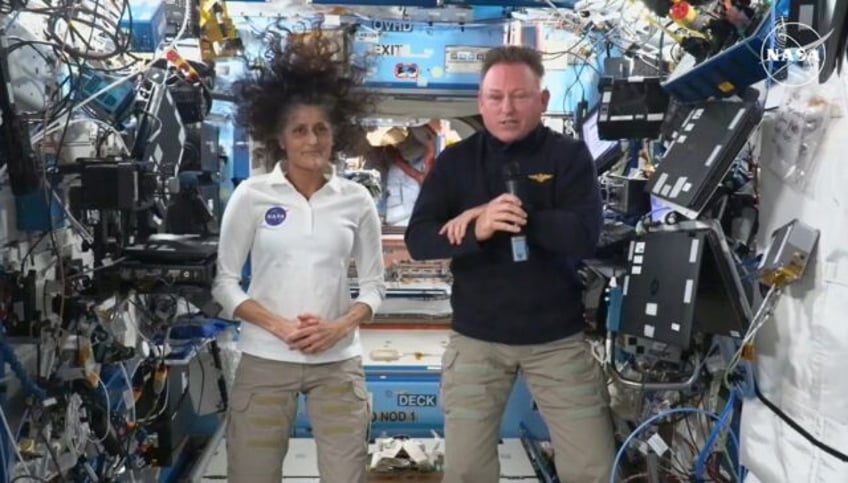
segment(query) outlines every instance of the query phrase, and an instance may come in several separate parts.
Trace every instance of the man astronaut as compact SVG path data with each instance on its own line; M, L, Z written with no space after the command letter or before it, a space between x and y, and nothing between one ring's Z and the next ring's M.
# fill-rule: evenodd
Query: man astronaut
M368 157L368 164L379 171L383 180L383 197L379 207L386 225L395 226L403 226L407 225L424 179L432 167L435 161L438 137L436 130L430 124L408 128L390 127L375 130L367 134L368 142L376 148Z

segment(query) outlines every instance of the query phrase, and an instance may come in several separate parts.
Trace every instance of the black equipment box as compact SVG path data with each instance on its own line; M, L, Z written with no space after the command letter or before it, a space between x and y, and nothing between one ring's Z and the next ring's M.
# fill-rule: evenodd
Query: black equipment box
M188 237L178 237L174 239L158 239L127 247L123 251L123 260L110 270L120 281L137 283L142 286L183 284L205 286L211 286L216 274L217 239L199 239Z
M140 286L159 283L172 284L189 284L209 286L213 283L216 271L215 259L191 264L158 264L144 263L132 260L128 260L121 263L117 271L120 280L124 282L137 282Z
M119 158L78 158L75 163L58 167L61 174L79 174L81 182L79 186L72 186L69 191L70 203L75 209L92 210L134 210L150 199L156 190L156 173L151 170L153 166L146 163L123 160Z
M150 239L146 242L124 248L123 254L128 258L144 262L157 263L182 263L204 261L217 256L217 239L200 239L195 237L178 235L171 238Z
M699 228L652 231L632 241L628 257L629 265L623 284L621 333L654 340L684 348L689 347L693 332L722 335L738 338L746 333L751 317L751 309L728 248L718 226L702 224Z
M81 207L89 209L103 209L130 210L135 207L139 199L139 190L138 183L139 173L134 163L118 163L114 164L102 164L86 167L81 173L82 188L81 195Z
M630 216L639 215L647 213L651 210L650 197L646 190L647 179L639 178L632 178L615 175L608 175L606 181L606 201L608 209L625 216Z
M648 190L664 204L689 219L697 219L712 199L716 191L762 116L762 110L756 102L727 101L716 100L708 102L690 112L681 126L648 184Z
M655 139L659 136L669 102L669 96L661 86L659 77L631 77L622 79L606 77L600 82L601 98L598 121L598 132L601 139L606 140L637 139Z

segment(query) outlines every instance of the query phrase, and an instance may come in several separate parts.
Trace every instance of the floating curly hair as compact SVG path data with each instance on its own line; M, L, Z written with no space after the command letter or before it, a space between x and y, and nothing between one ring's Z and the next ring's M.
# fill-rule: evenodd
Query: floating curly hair
M278 137L292 108L303 105L324 107L333 128L334 141L333 157L340 152L355 156L362 149L364 142L364 130L351 121L371 113L375 103L374 97L361 86L366 70L365 66L353 64L350 52L343 47L345 43L338 40L346 33L326 32L317 29L305 34L289 32L285 41L271 43L267 62L257 75L250 75L234 84L237 107L235 122L246 129L254 140L262 142L271 157L268 161L274 163L286 156L279 144Z

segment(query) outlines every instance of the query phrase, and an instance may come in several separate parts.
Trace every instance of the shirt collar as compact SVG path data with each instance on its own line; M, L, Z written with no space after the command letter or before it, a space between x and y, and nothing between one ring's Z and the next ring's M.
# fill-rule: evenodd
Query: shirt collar
M523 138L517 141L510 143L505 143L499 140L486 130L484 135L488 145L497 150L504 151L521 151L534 148L542 142L547 128L540 122L536 128Z
M287 186L294 190L295 188L286 176L282 168L282 163L278 161L271 172L269 180L272 185L282 185ZM341 183L339 177L336 173L336 168L332 165L331 171L325 174L325 178L328 180L325 186L334 192L339 192L341 189Z

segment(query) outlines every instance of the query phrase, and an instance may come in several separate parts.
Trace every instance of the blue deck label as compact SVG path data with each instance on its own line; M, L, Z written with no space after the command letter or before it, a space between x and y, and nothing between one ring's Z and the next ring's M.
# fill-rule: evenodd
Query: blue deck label
M397 399L397 404L401 407L433 407L437 406L437 399L435 394L398 394Z

